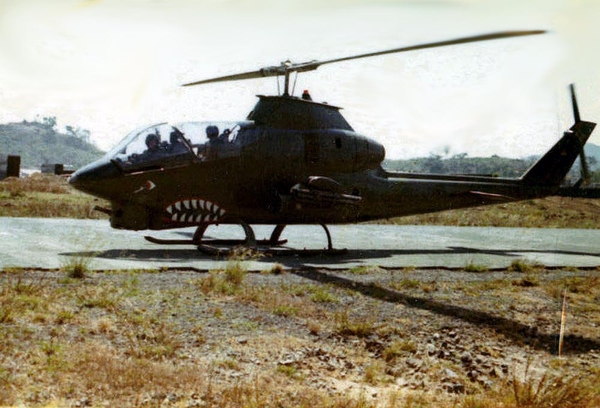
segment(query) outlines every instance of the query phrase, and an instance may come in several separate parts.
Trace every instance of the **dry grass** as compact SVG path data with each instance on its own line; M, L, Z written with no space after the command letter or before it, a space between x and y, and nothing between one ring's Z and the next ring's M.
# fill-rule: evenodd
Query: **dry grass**
M12 197L21 197L28 193L36 192L41 193L64 194L68 194L70 190L64 176L60 176L48 174L34 173L30 177L22 178L16 178L12 177L5 179L0 182L1 190Z
M427 357L426 342L433 342L436 354L442 342L435 343L434 336L449 332L442 323L458 319L441 320L432 313L414 311L405 316L406 306L379 301L354 293L351 289L299 279L292 274L247 274L243 261L232 260L227 267L204 276L187 273L148 273L136 271L105 273L87 272L82 279L67 278L65 272L43 273L9 270L0 273L0 405L30 406L100 406L323 407L426 407L503 408L565 406L591 407L600 405L600 369L578 363L576 358L558 361L550 354L531 348L524 348L523 355L531 355L536 367L513 365L505 378L496 378L490 388L471 383L459 362ZM426 294L421 285L414 288L401 285L395 289L416 295L435 295L437 300L454 306L475 307L480 311L511 317L516 324L537 324L540 332L555 330L561 301L554 297L556 288L569 288L569 334L579 325L579 334L592 338L600 337L597 311L592 311L600 293L600 280L594 275L548 280L545 272L539 272L539 286L516 287L512 278L469 282L439 282L437 291ZM511 342L478 328L466 329L465 325L442 341L454 342L473 355L488 355L492 362L508 352ZM460 373L458 380L465 383L465 394L449 394L436 388L448 370ZM396 384L408 374L430 379L422 390ZM419 271L404 271L405 279L416 279ZM476 340L467 342L467 336L475 336ZM349 272L347 276L363 277Z
M164 291L159 287L131 290L131 286L140 286L139 281L127 272L110 276L88 273L84 279L66 280L59 275L43 279L22 276L23 272L11 271L1 274L0 306L4 316L0 324L3 335L0 341L0 405L53 406L142 406L287 407L306 406L361 407L376 405L353 396L335 395L300 385L303 377L296 369L260 371L237 381L224 381L223 372L244 371L239 360L233 357L219 358L201 350L206 342L202 327L180 327L164 317L184 312L185 301L199 289L196 281L175 291ZM237 273L222 271L224 281L230 279L232 285L246 286ZM230 293L212 291L217 304ZM196 342L190 342L190 333L195 334Z
M107 216L93 210L94 205L107 206L106 202L73 190L67 185L67 179L63 176L59 176L36 173L26 178L10 178L0 181L0 216L23 217L68 218L76 218L80 219L89 218L101 219Z
M422 225L473 226L510 227L531 228L588 228L595 229L600 227L600 202L595 199L567 198L562 197L548 197L548 198L457 210L391 219L391 223L401 225Z

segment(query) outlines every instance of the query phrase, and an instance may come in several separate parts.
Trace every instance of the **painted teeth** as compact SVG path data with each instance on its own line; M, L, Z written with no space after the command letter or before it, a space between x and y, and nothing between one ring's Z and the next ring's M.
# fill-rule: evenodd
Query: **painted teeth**
M186 224L193 224L206 223L216 221L225 215L226 211L218 206L217 204L203 199L188 199L178 201L168 206L165 210L170 216L171 221Z

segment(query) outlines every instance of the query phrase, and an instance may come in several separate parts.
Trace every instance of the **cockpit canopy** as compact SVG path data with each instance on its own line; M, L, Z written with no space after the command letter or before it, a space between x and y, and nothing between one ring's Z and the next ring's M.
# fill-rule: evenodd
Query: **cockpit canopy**
M125 171L181 164L194 160L204 161L219 158L239 156L241 146L251 143L256 140L257 132L253 122L187 122L179 124L161 123L136 129L128 135L106 155Z

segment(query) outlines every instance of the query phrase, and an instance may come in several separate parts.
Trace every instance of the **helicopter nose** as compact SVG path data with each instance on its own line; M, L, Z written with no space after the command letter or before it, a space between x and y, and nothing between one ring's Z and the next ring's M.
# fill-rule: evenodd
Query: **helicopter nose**
M100 197L107 198L105 193L107 189L112 184L110 180L113 179L121 174L120 170L117 165L108 159L104 159L104 158L83 167L72 174L68 181L70 185L71 185L78 190Z

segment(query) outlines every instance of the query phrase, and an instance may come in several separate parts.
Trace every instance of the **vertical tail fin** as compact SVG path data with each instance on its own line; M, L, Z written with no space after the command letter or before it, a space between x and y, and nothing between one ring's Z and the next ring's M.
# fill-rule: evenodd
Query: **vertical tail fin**
M577 157L583 154L584 146L597 124L591 122L583 121L580 118L578 106L573 85L570 86L575 124L564 133L562 138L540 159L522 176L522 181L526 184L530 185L549 186L559 186L571 168Z

